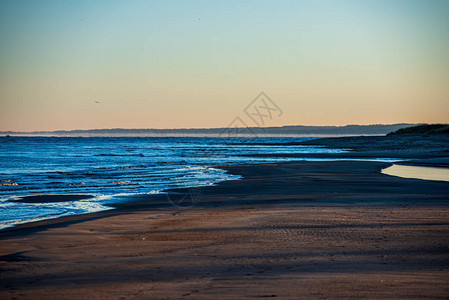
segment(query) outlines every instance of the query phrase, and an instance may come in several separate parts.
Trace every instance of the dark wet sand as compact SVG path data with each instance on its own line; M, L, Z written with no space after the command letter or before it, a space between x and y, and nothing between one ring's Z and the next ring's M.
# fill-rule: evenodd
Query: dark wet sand
M95 214L68 217L25 225L0 231L0 299L186 299L299 298L304 299L344 298L418 298L449 299L449 182L404 179L381 174L380 170L390 164L377 162L340 161L336 162L308 162L226 167L231 173L244 175L244 180L225 182L217 186L187 191L178 190L169 197L173 203L181 199L184 206L193 202L189 195L194 194L194 206L187 209L171 206L166 196L123 198L116 210Z

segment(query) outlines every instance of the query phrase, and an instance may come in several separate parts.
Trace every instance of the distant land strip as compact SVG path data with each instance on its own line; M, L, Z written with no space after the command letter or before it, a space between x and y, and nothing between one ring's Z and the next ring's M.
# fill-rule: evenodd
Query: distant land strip
M420 124L397 123L399 124L350 125L340 126L311 126L299 125L275 127L252 127L228 128L224 127L220 128L192 128L170 129L125 129L121 128L101 129L77 130L38 131L23 132L19 131L0 131L0 135L7 136L75 136L156 136L218 136L233 132L238 134L259 136L270 135L289 136L293 135L312 136L343 135L385 135L391 132L407 127Z

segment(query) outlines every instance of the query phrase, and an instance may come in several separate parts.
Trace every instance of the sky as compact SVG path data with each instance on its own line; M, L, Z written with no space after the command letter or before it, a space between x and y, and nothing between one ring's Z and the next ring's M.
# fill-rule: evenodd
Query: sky
M449 1L377 0L231 1L116 1L0 0L0 130L22 131L109 128L194 128L225 127L238 116L249 126L254 125L244 110L260 92L264 91L283 113L265 121L265 126L418 123L449 123Z

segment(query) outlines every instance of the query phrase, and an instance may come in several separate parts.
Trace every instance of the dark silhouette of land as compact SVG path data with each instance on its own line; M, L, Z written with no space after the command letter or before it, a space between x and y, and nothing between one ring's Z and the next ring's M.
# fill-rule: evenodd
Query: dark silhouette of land
M174 129L125 129L121 128L105 129L78 130L40 131L24 132L14 131L0 131L0 135L29 135L52 136L177 136L200 135L221 135L226 136L233 128L222 127L224 128L196 128ZM382 124L368 125L325 126L305 126L301 125L276 127L246 127L246 134L261 135L338 135L383 135L414 124L399 123L387 125Z
M449 135L449 125L447 124L422 124L424 125L419 125L408 127L402 128L388 134L388 136L392 136L415 135Z

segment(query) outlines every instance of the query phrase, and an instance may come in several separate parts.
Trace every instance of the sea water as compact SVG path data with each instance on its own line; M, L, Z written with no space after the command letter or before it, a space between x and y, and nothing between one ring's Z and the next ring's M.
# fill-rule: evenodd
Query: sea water
M201 186L213 185L222 181L240 178L230 174L214 166L237 164L245 164L275 162L290 160L298 160L302 158L275 158L255 156L250 155L281 153L339 153L347 150L329 149L317 146L295 145L297 143L311 138L240 138L123 137L0 137L0 228L22 223L68 215L95 212L110 209L107 204L113 202L116 196L126 194L158 194L169 188ZM51 203L24 203L12 201L23 196L44 194L92 194L93 198L83 200Z

